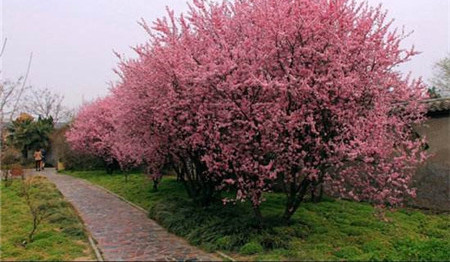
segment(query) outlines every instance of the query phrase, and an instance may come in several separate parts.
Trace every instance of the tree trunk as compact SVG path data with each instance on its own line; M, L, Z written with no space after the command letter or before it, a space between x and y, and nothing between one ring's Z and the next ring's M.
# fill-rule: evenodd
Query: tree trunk
M323 183L321 183L320 186L319 191L319 195L317 201L318 202L322 201L323 197Z
M283 215L283 220L287 223L289 223L292 216L297 210L304 198L306 194L311 183L311 181L306 178L304 178L301 183L298 187L291 187L291 192L289 193L288 198L286 204L285 211ZM298 188L298 191L294 190Z
M253 206L253 209L255 217L256 223L258 230L261 230L262 228L263 220L261 212L259 206Z
M28 147L27 149L26 145L22 151L23 158L26 160L28 159Z
M33 227L31 232L29 233L28 238L29 243L31 243L33 241L33 237L38 225L37 216L37 214L33 214L34 218L33 216Z
M319 183L314 185L311 190L311 201L315 203L317 203L321 201L323 196L323 183Z
M153 181L153 191L155 191L155 193L158 189L159 180L154 178Z
M107 163L106 166L106 173L110 175L114 174L113 173L113 169L111 164Z

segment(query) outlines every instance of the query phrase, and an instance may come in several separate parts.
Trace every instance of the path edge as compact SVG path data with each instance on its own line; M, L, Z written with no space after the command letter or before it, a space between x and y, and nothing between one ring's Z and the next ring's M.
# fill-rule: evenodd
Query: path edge
M134 207L143 212L144 212L145 215L148 216L148 211L134 203L133 203L121 196L113 192L108 189L101 186L93 183L85 179L72 176L71 177L79 179L81 179L88 184L90 184L90 185L98 188L118 198ZM214 253L218 255L222 258L231 261L236 261L236 260L229 256L219 251L215 251ZM70 176L70 175L62 173L56 173L56 175L63 175ZM98 261L102 261L104 260L100 260Z
M50 182L54 185L64 200L70 207L74 212L78 219L81 223L83 227L83 229L87 236L89 244L93 250L95 254L96 260L102 262L105 260L104 259L101 252L96 243L96 240L92 237L91 233L87 227L84 220L82 218L78 211L59 189L57 185L49 178L46 175L46 173L42 173L45 175L40 174L36 174L43 176Z
M82 225L85 233L86 233L88 240L89 243L95 254L97 261L103 262L104 260L102 253L96 243L98 243L97 242L87 227L84 220L83 219L76 208L73 205L58 188L54 182L52 182L58 190L63 197L66 203L67 202L68 203L78 218ZM50 181L49 177L46 178Z
M94 239L91 236L89 231L88 235L88 239L91 246L94 251L95 255L97 259L97 261L103 262L104 260L99 249L96 244Z

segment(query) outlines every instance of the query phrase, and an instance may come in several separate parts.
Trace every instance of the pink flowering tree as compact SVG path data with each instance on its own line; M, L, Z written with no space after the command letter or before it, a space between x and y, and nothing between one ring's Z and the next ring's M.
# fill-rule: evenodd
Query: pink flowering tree
M125 181L128 181L128 172L141 164L142 158L132 141L121 131L118 125L121 114L119 103L120 100L113 96L109 96L92 103L84 106L80 111L67 135L67 139L73 149L80 152L97 156L103 159L107 167L107 172L112 172L112 166L117 163L125 176Z
M70 129L66 135L67 140L73 149L79 152L97 156L103 159L107 167L111 167L115 160L112 149L114 143L115 129L113 123L113 116L111 108L113 107L114 100L108 96L107 98L99 99L82 107ZM110 168L107 168L108 172L111 172Z
M120 133L116 133L114 137L116 141L113 144L111 148L111 153L118 164L125 177L125 182L129 181L128 180L128 175L131 169L138 167L142 163L142 158L135 149L135 145L129 141L126 137L123 137Z
M377 204L395 206L414 194L409 182L416 166L426 158L422 148L424 141L414 136L413 126L423 120L424 107L417 101L423 98L424 90L422 83L403 76L396 68L417 53L413 50L403 50L400 44L405 35L394 30L381 8L373 8L344 0L294 0L290 1L268 0L246 0L231 2L213 3L197 0L187 15L176 18L170 10L168 17L158 20L151 27L143 23L150 36L148 43L135 48L139 58L131 60L122 60L117 71L121 78L120 84L112 91L115 105L113 127L123 144L118 145L118 150L124 153L124 163L146 163L154 174L158 174L164 164L170 163L185 185L189 196L203 205L207 205L223 190L232 189L236 197L224 201L251 200L256 217L261 219L260 206L265 192L271 190L275 183L280 183L286 194L286 206L283 217L288 222L308 193L315 195L322 187L330 194L357 200L371 201Z
M423 121L423 108L418 102L423 96L423 84L419 81L409 81L395 67L409 60L417 52L400 48L400 42L406 36L390 28L390 22L385 20L386 14L379 8L371 8L348 1L317 1L305 0L291 1L259 0L217 4L196 0L187 17L176 20L172 14L156 23L153 29L157 31L149 44L139 51L154 60L155 78L162 80L166 96L157 110L168 128L175 150L190 148L187 153L174 156L179 162L193 157L207 179L220 182L220 187L235 187L237 200L251 199L257 216L264 191L270 190L276 178L282 182L288 197L284 217L288 221L308 192L313 192L325 184L330 193L358 200L366 200L381 204L396 205L415 192L408 186L415 167L426 158L422 150L423 140L414 138L412 126Z
M157 102L153 96L149 96L145 94L147 88L144 81L133 81L138 69L135 64L132 72L123 65L121 66L122 72L118 73L122 78L122 83L114 87L112 90L115 101L114 116L115 114L114 124L116 132L116 142L113 147L113 152L116 156L121 167L124 170L139 166L144 166L149 178L153 180L155 191L162 176L161 170L166 163L167 165L167 152L164 138L166 137L163 131L158 127L154 117L154 112L153 108ZM130 60L127 66L131 66Z
M202 160L206 145L197 127L195 116L198 110L195 99L195 95L190 95L190 90L179 84L179 89L175 86L177 81L172 74L174 66L181 68L183 64L183 60L168 56L168 52L176 52L181 46L176 47L170 43L164 43L159 39L154 39L154 45L135 48L140 58L136 60L124 60L120 63L118 73L121 78L121 83L113 91L115 96L120 98L120 114L124 117L119 117L117 130L126 135L131 143L136 144L144 163L156 182L161 176L161 170L166 164L170 164L177 174L179 179L185 186L189 196L202 206L210 204L221 182L208 174L206 165Z

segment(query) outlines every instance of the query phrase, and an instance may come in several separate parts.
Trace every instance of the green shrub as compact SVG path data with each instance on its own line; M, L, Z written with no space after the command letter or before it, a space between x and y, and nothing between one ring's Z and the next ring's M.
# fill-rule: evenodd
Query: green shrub
M260 242L263 247L267 249L274 249L287 248L289 245L289 241L291 241L292 237L288 235L279 234L273 233L269 231L270 232L262 232L260 235Z
M231 249L233 244L231 236L224 236L222 237L221 237L216 240L216 244L218 248L223 249L227 249L225 250Z
M91 155L85 154L81 154L70 150L66 152L63 158L59 159L60 161L64 163L65 169L70 170L90 170L103 169L105 168L105 164L103 160L97 157Z
M51 146L51 151L54 156L54 163L48 163L57 166L57 161L63 162L66 170L85 170L104 169L105 165L103 161L99 158L88 154L83 154L76 152L72 150L66 139L65 134L69 129L69 125L67 125L55 130L50 136Z
M251 255L263 252L263 248L260 243L254 242L249 242L240 248L240 253L244 255Z
M355 259L355 257L363 253L362 252L362 251L356 247L352 246L346 246L341 248L333 254L337 255L335 256L346 259L351 259L349 258Z

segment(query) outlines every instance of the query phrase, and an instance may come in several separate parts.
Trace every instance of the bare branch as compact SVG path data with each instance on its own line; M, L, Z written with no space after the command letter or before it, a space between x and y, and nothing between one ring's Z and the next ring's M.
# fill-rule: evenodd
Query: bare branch
M13 114L17 111L19 104L20 101L24 91L26 88L26 82L30 71L32 59L33 52L30 53L30 57L29 59L26 73L23 80L21 88L19 90L18 96L16 100L12 110L12 114L10 114L10 121L12 121Z
M35 116L39 116L47 118L52 117L55 123L61 121L67 121L71 115L71 111L63 105L64 97L62 94L54 93L47 88L43 89L36 89L32 90L26 98L27 102L24 106L25 111Z
M5 41L4 39L3 43L0 53L0 58L3 54L6 46L7 40L7 38L5 38Z

